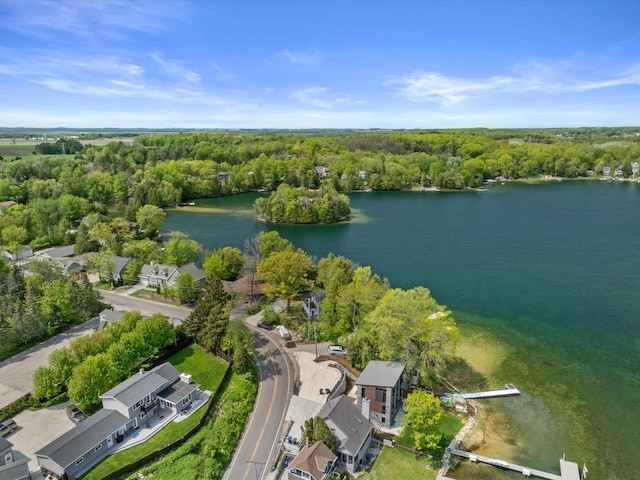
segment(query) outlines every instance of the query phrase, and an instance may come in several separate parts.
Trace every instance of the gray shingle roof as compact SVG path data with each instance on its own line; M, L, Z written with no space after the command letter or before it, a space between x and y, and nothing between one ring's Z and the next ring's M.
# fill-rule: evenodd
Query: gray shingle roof
M113 260L114 264L114 267L112 273L117 274L121 274L124 268L130 260L130 259L131 258L112 255L108 257Z
M169 278L172 273L178 268L170 265L154 263L152 264L146 264L141 268L140 276L153 276L165 278Z
M200 280L205 278L206 274L200 269L193 262L177 268L177 273L180 274L186 272L190 273L196 280Z
M373 427L372 423L363 416L357 406L350 402L346 396L342 395L328 401L317 414L326 421L328 427L333 430L336 437L338 450L354 456L357 455L359 449L366 439Z
M75 243L74 245L69 245L48 250L45 253L51 258L59 258L70 257L74 256Z
M4 438L5 437L0 436L0 452L3 452L7 450L12 449L13 445L13 444Z
M174 383L157 393L157 397L159 397L168 401L175 404L184 398L190 393L196 390L200 386L193 382L189 384L177 379Z
M91 449L100 443L109 435L115 432L126 424L128 419L116 410L102 409L35 453L38 456L44 456L48 457L64 469Z
M356 385L386 387L393 387L401 377L405 367L405 364L400 362L370 361L360 376L356 381Z
M174 366L169 363L165 363L147 372L139 373L132 376L118 385L101 395L100 398L114 398L124 405L130 407L145 396L158 389L168 382L179 376L179 372Z

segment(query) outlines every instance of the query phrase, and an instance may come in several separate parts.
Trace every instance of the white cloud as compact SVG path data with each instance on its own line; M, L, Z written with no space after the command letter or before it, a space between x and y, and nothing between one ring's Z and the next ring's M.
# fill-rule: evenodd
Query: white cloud
M340 104L350 101L350 95L341 95L331 94L328 87L313 86L296 90L290 94L290 98L304 104L325 109L331 109Z
M282 58L293 64L302 65L311 65L319 63L319 56L317 52L310 52L294 51L285 50L279 53L279 55Z
M96 38L122 38L126 31L140 31L156 35L166 22L187 15L189 2L170 2L146 0L93 0L89 1L67 0L32 0L19 2L5 2L4 9L3 27L31 37L46 38L49 31L62 31L75 36L91 39Z
M407 76L391 78L385 85L396 86L400 95L413 102L438 102L445 106L451 106L475 97L492 93L521 93L535 91L545 93L566 93L579 92L630 85L640 85L640 66L636 65L618 74L610 74L607 78L593 79L580 79L563 70L547 65L537 64L530 68L524 74L507 76L495 76L483 79L451 77L435 72L417 72Z
M151 58L159 65L160 65L163 71L171 75L179 77L184 80L190 82L194 83L200 81L202 77L198 73L188 69L184 68L180 63L167 61L158 53L152 53Z

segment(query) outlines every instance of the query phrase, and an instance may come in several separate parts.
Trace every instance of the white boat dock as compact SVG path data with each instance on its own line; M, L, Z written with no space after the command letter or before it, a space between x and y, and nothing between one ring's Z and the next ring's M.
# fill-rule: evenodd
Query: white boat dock
M465 399L478 399L499 397L519 395L521 392L512 384L506 384L504 389L499 390L487 391L471 393L460 394L461 397Z
M563 459L560 460L561 475L554 474L531 468L525 467L507 462L502 460L487 457L456 449L450 448L449 450L451 454L466 458L474 462L481 462L505 469L520 472L526 477L536 477L548 480L580 480L579 468L575 462L570 462Z

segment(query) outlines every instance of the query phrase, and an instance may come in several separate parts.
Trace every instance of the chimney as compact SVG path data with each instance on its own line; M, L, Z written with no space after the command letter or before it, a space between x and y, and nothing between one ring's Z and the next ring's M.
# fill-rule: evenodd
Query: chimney
M361 411L363 416L368 420L370 420L370 401L368 398L364 397L362 399Z
M190 374L185 373L181 373L180 376L180 381L185 382L183 383L189 384L191 383L192 377Z

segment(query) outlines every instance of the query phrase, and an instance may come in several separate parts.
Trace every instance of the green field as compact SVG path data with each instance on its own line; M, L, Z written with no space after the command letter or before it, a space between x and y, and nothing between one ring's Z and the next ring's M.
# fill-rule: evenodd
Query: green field
M375 461L370 471L359 478L366 480L404 480L411 479L432 480L436 479L439 466L438 462L433 462L426 457L392 447L385 447Z
M139 460L154 451L162 448L180 438L192 429L207 411L207 407L203 406L188 418L180 423L171 422L147 441L142 444L107 457L82 478L89 480L99 480L107 475ZM169 360L179 371L191 374L196 382L200 383L201 389L215 391L222 382L228 365L217 357L208 353L196 345L192 345L175 354ZM209 402L214 401L210 397Z

